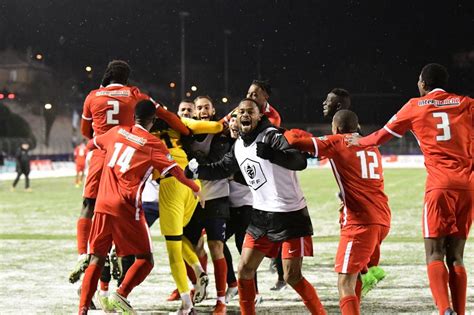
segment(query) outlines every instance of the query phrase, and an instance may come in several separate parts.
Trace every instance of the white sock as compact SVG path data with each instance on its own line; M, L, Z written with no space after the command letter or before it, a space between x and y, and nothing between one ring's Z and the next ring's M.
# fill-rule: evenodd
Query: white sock
M191 309L193 306L190 295L190 293L189 291L185 293L180 293L181 299L182 299L183 309Z
M225 296L219 296L218 298L217 296L217 301L219 301L224 304L226 304L225 301Z
M204 269L202 267L199 262L197 263L192 266L197 278L202 274L200 273L204 273Z
M99 295L101 296L105 296L105 297L109 296L109 291L99 290Z

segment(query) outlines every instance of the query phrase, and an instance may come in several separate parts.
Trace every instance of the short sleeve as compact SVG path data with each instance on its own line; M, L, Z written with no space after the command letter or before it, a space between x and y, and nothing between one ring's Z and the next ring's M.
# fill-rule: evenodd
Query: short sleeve
M110 131L106 133L95 137L92 139L94 146L98 149L104 150L106 148L109 136Z
M161 176L165 176L169 171L169 170L178 165L171 155L168 150L163 143L159 142L154 144L152 150L152 167L160 172Z
M411 107L412 107L410 102L402 107L387 123L383 128L392 135L396 137L401 138L407 131L411 129L412 114Z
M336 154L337 150L337 146L341 144L344 140L343 141L343 137L331 135L332 136L312 137L312 138L315 149L315 153L314 156L317 157L321 157L330 158Z
M90 107L90 102L91 98L90 93L86 98L84 102L83 108L82 117L84 120L92 121L92 113Z

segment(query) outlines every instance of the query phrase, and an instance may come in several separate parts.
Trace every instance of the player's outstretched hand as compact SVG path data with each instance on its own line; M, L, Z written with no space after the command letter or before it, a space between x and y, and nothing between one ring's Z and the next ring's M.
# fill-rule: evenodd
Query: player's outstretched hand
M363 137L358 134L359 133L353 133L349 135L347 135L345 136L345 140L346 144L348 147L355 146L359 146L359 139Z
M269 144L262 142L257 142L257 156L263 159L268 159L266 160L272 159L274 155L274 151L270 144Z
M190 160L184 171L186 177L190 179L197 179L198 177L198 170L199 164L196 159L192 158L194 159Z

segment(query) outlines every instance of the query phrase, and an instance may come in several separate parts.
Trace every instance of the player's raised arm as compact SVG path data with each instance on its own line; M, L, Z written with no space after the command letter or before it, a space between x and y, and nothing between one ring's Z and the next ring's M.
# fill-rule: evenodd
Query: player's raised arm
M215 180L227 178L239 170L239 166L236 159L234 155L234 147L229 152L225 154L223 158L219 161L214 163L200 165L195 159L191 160L185 170L185 173L188 178L197 178L207 180Z
M177 115L169 111L163 107L163 106L156 102L152 100L155 104L156 108L156 116L161 119L162 119L173 129L181 134L186 136L190 134L190 131Z
M224 127L221 122L211 121L198 120L194 119L181 117L182 122L186 125L185 126L189 128L193 134L216 134L223 131Z

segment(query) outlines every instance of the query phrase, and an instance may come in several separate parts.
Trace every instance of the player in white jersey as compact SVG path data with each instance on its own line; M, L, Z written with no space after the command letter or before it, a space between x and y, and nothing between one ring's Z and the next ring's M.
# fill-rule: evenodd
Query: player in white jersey
M237 111L240 135L231 150L218 162L200 165L195 161L190 162L186 170L186 176L210 180L226 178L240 169L253 194L253 210L244 243L238 271L238 286L240 305L242 314L255 314L255 292L254 275L264 256L275 257L281 246L285 281L295 289L312 314L326 314L313 286L304 278L301 272L303 256L312 256L312 226L305 200L296 175L295 171L305 169L307 165L305 155L291 148L281 132L273 126L261 112L257 103L252 99L245 99L240 102Z

